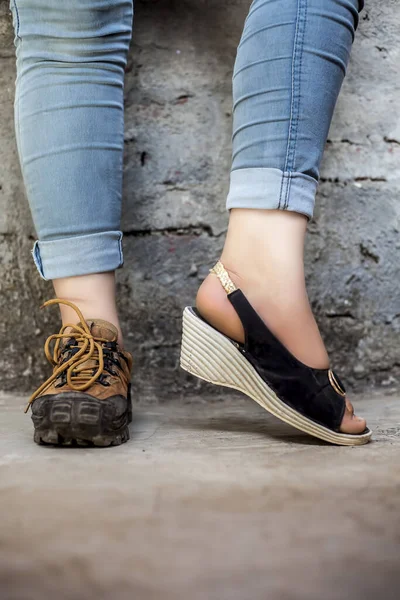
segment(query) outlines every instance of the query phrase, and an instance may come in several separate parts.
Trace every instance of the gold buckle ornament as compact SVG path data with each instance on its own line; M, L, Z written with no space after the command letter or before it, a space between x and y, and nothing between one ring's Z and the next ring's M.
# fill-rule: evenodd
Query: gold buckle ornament
M338 382L332 370L330 368L328 371L328 375L329 381L332 387L335 391L337 393L343 397L345 397L346 394Z

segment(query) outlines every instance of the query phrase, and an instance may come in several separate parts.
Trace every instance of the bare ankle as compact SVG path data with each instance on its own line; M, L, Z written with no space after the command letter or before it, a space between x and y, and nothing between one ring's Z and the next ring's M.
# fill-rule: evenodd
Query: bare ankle
M102 319L111 323L118 329L118 344L123 348L123 338L118 316L116 304L115 285L115 279L114 272L108 273L91 274L82 276L57 279L53 281L56 296L63 299L68 300L77 306L82 313L85 319ZM60 305L61 316L63 325L72 324L76 324L78 320L77 314L71 307L64 305Z
M280 298L279 294L274 295L274 288L267 286L256 286L244 276L238 277L231 271L229 274L237 287L241 289L253 307L272 332L290 352L302 362L311 367L324 369L329 366L329 359L316 322L312 313L305 290L298 291L288 288L287 295ZM240 320L216 276L210 274L203 283L199 289L196 301L197 308L202 316L214 327L229 337L239 342L244 343L244 332Z
M279 340L300 360L306 364L315 368L325 368L329 366L328 356L310 307L305 284L303 252L307 220L303 215L281 211L266 211L235 209L231 211L228 233L221 259L235 285L240 288L256 311ZM243 329L239 320L224 291L215 276L210 275L201 286L196 302L199 312L215 327L230 337L238 341L243 341Z

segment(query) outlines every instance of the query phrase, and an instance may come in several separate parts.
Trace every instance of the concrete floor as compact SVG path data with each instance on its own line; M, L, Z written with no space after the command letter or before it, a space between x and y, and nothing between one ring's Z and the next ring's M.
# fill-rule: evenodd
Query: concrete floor
M400 397L393 394L376 395L356 400L357 411L366 415L375 433L374 443L362 448L336 448L305 436L276 421L255 404L228 392L223 403L201 401L183 406L146 406L137 408L131 443L111 449L55 449L33 445L30 420L20 409L25 399L0 395L0 600L106 600L363 600L400 598Z

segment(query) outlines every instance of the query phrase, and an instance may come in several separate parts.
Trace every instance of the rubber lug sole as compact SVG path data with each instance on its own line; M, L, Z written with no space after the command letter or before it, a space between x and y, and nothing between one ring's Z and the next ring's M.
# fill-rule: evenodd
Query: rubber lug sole
M117 446L128 441L130 437L128 423L130 422L132 413L129 398L125 411L118 415L113 400L98 400L93 397L77 392L65 392L53 397L41 397L32 404L32 419L34 426L34 441L38 444L60 446L91 446L102 447Z

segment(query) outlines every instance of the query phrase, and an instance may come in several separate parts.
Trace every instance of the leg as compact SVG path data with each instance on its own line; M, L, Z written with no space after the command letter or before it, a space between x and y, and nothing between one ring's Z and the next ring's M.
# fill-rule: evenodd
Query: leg
M17 52L17 72L15 106L16 133L22 171L38 239L33 250L34 259L42 278L53 280L56 295L76 302L86 317L100 317L116 324L121 336L115 304L114 270L122 265L120 221L121 207L124 115L123 109L124 68L131 35L132 19L132 0L76 0L66 3L50 0L12 0ZM69 307L62 307L63 323L70 322L77 317Z
M53 368L53 373L30 398L35 429L35 441L40 443L108 446L119 444L129 439L131 355L122 349L122 338L116 309L114 271L123 264L120 225L122 185L124 120L123 103L124 70L131 36L133 0L74 0L62 3L57 0L11 0L16 37L17 69L15 108L16 136L23 177L38 238L33 249L34 260L41 277L52 280L58 299L48 301L60 305L63 326L59 333L49 337L45 346L46 355Z
M273 0L253 0L238 50L233 79L234 122L231 185L227 203L230 214L228 233L221 260L236 285L240 287L269 328L291 353L304 363L314 368L324 369L329 366L328 357L308 301L304 278L303 249L307 221L312 215L321 159L335 104L344 77L358 17L358 0L282 0L279 4ZM239 341L243 341L243 327L215 276L210 274L199 289L197 306L201 314L220 331ZM354 417L349 404L342 422L342 432L357 433L365 429L365 420Z

